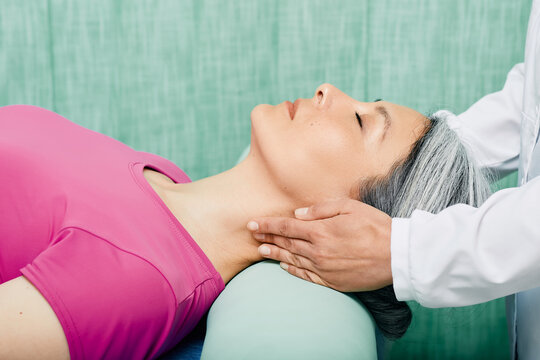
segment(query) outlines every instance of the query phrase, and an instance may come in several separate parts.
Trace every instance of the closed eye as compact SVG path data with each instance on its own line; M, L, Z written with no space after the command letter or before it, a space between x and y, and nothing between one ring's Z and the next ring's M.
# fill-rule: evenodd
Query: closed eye
M361 116L357 113L355 113L357 121L358 121L360 128L362 128L362 121Z

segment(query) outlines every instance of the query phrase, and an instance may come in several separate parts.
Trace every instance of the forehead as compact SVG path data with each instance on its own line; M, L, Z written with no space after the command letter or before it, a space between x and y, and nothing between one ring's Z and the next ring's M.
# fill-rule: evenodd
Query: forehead
M417 111L408 107L392 103L386 102L384 104L392 118L392 133L393 137L397 137L404 141L414 142L420 138L424 133L429 122L429 119L425 116Z

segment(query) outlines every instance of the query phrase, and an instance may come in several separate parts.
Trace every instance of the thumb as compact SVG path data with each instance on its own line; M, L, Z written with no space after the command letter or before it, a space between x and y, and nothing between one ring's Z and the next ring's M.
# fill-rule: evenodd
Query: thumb
M295 210L295 218L303 220L315 220L328 218L336 216L345 213L349 213L350 206L349 202L353 202L356 200L346 199L341 199L339 200L335 200L327 201L316 204L309 207L299 208Z

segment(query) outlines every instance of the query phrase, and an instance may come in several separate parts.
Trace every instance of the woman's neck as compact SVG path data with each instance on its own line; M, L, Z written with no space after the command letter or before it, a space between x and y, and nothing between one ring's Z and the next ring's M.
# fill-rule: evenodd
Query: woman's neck
M228 171L194 182L182 184L167 183L159 184L162 190L160 195L169 208L206 254L216 269L221 275L226 284L238 273L253 263L263 259L256 250L260 244L254 240L246 227L248 221L259 216L291 216L298 205L281 191L270 178L263 167L248 156L244 161Z

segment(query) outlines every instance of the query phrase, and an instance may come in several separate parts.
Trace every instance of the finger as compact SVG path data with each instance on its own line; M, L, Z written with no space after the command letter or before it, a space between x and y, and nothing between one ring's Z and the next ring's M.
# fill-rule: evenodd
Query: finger
M265 243L270 243L276 245L280 248L287 250L292 253L300 255L307 258L312 259L313 251L313 247L311 243L305 240L300 239L288 238L276 235L270 234L254 234L263 236L263 238L255 238L259 241Z
M248 223L248 229L256 233L271 234L277 235L289 238L303 239L304 240L310 241L313 228L313 224L308 223L304 221L292 218L284 217L266 217L264 218L258 218Z
M285 262L280 262L281 267L292 275L298 277L316 284L329 287L329 285L324 281L322 279L319 275L312 271L302 268L297 267L291 264L283 263Z
M346 199L332 200L323 202L313 205L309 207L301 208L295 210L295 218L303 220L315 220L328 218L336 216L341 214L350 213L352 206L358 205L359 201L350 199Z
M303 268L307 269L314 270L313 263L307 258L298 254L294 254L285 249L283 249L277 246L268 244L264 244L259 247L259 252L263 257L290 264Z

